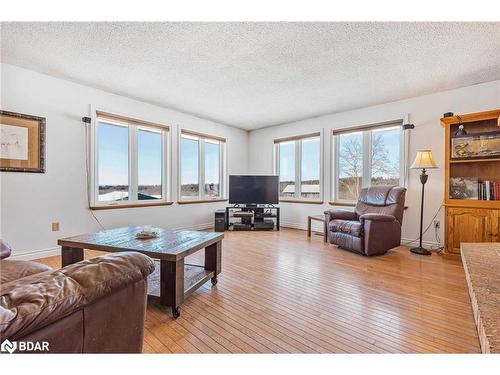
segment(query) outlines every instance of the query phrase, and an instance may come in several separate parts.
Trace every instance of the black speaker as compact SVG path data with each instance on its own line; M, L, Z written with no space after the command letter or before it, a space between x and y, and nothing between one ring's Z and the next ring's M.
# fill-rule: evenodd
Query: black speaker
M224 232L226 227L226 211L222 209L215 211L215 219L214 228L215 232Z

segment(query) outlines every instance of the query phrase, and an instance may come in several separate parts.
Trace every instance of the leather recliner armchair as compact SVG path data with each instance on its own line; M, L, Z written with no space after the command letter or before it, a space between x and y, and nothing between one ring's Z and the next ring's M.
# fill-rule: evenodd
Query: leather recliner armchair
M400 245L401 237L401 228L403 216L406 188L380 185L362 189L354 211L340 210L329 210L325 212L329 242L349 251L350 250L365 255L371 255L384 254L390 249Z
M57 270L36 262L6 259L10 254L10 248L0 240L0 341L48 342L48 353L138 353L142 351L147 292L147 277L154 269L154 263L150 258L140 253L128 252L110 254L79 262Z

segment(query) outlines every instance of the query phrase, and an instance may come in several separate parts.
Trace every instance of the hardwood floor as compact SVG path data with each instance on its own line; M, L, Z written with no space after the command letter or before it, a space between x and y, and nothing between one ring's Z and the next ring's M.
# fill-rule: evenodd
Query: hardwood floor
M369 258L338 249L332 245L323 243L322 237L317 235L307 238L305 231L284 229L279 232L227 232L223 245L223 263L218 285L212 288L209 282L193 294L183 303L181 317L175 321L170 315L170 311L150 302L148 306L144 344L144 352L153 353L392 353L435 353L480 352L479 345L471 309L463 268L459 257L450 255L425 257L411 254L406 247L399 247L382 256ZM39 260L54 267L60 267L59 256ZM203 251L195 255L189 262L203 262ZM101 253L88 251L85 257L92 257Z

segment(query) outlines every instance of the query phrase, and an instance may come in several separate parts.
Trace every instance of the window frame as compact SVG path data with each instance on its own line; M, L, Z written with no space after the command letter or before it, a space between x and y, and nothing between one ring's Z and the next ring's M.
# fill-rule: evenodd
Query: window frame
M324 200L323 189L324 173L324 158L323 129L317 132L298 135L273 140L273 174L279 177L280 175L280 143L295 141L295 189L293 197L285 197L279 196L279 202L302 203L314 203L321 204ZM301 197L302 179L302 140L310 138L319 138L320 147L319 184L319 198L307 198Z
M166 125L151 122L109 112L100 110L92 110L92 119L90 129L88 136L88 158L90 167L86 166L90 179L89 200L89 207L94 210L118 208L127 208L149 206L170 205L170 185L171 181L170 174L170 151L171 147L170 136L170 127ZM107 202L99 201L99 122L101 122L113 125L124 126L128 127L128 187L129 199L125 201L115 201ZM138 132L139 128L148 129L161 132L162 140L162 174L161 178L162 190L162 199L147 200L131 199L129 197L138 196L139 191L138 184L138 178L139 174L138 167Z
M213 135L205 134L185 129L179 129L178 135L177 180L177 204L184 204L210 202L218 202L227 200L227 142L225 138ZM182 139L183 135L198 138L198 195L191 198L182 197ZM205 144L206 140L219 142L219 177L220 195L216 197L210 197L205 195Z
M332 132L332 199L331 204L346 205L355 205L356 200L343 199L339 198L339 175L340 169L338 153L340 148L339 143L340 139L340 135L362 132L363 162L362 188L371 186L371 172L370 159L372 143L372 131L400 127L399 172L399 186L403 187L407 187L408 168L407 167L409 138L409 133L402 128L403 123L408 123L408 116L403 119L399 119L378 123L343 129L334 129Z

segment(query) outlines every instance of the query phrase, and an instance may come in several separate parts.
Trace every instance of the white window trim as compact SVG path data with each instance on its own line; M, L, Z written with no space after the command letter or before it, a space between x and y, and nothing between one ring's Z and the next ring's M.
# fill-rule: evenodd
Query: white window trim
M324 175L324 152L323 133L323 129L320 129L317 133L319 133L320 145L320 165L319 198L305 198L301 197L301 176L302 172L301 170L302 142L297 142L303 139L314 138L317 136L311 136L311 133L305 134L295 135L284 138L283 143L286 142L286 138L293 138L295 141L295 188L294 197L279 197L279 201L285 202L290 201L294 202L295 201L317 203L323 202L324 198L324 191L323 187ZM280 139L273 140L273 174L279 176L280 167L279 164L280 159L279 150Z
M350 204L357 202L352 200L341 199L338 197L339 179L339 159L336 151L339 149L339 136L332 133L332 151L331 156L333 161L332 164L333 171L332 172L332 203L341 203ZM362 188L370 186L371 176L371 169L369 165L369 158L366 156L371 154L371 132L364 130L363 127L377 126L377 123L352 128L352 133L357 132L363 132L363 150L368 152L363 153L363 177ZM408 177L408 162L409 138L410 132L402 129L400 135L400 177L399 175L400 182L399 186L403 187L407 187ZM401 118L389 121L386 122L391 123L396 123L400 121L401 125L409 123L409 114ZM384 127L384 122L380 122L380 128ZM351 132L347 127L344 134ZM391 127L396 126L387 124L387 127Z
M111 113L132 119L134 117L115 112L96 108L91 105L91 122L88 143L89 156L88 156L90 168L89 173L89 204L91 208L119 207L120 206L145 206L165 204L170 204L170 185L171 181L170 174L170 165L171 161L170 154L171 147L170 134L171 127L158 125L154 128L162 130L162 199L148 200L140 200L136 199L132 200L113 202L103 202L98 199L99 186L98 175L98 112ZM137 130L139 128L148 128L148 121L144 120L144 124L140 124L141 119L135 119L134 123L125 120L115 121L106 121L112 123L127 125L129 132L129 178L128 182L129 186L129 198L138 192L138 180Z
M227 142L224 138L214 135L207 135L186 129L179 128L177 143L177 173L177 201L180 203L215 201L227 200ZM181 184L182 186L182 138L183 134L190 136L194 136L198 138L198 151L199 155L198 164L198 196L192 197L193 198L182 197ZM216 197L209 197L205 196L204 188L205 172L205 140L211 140L219 142L220 147L219 168L219 176L220 196Z

